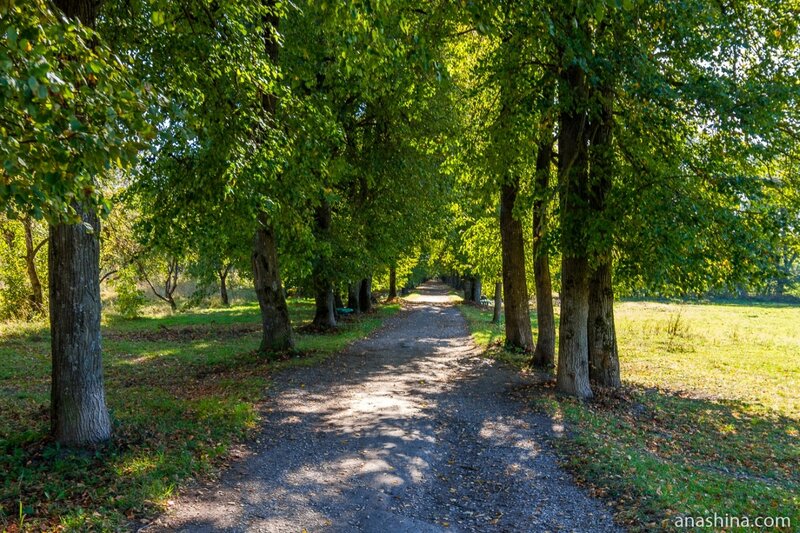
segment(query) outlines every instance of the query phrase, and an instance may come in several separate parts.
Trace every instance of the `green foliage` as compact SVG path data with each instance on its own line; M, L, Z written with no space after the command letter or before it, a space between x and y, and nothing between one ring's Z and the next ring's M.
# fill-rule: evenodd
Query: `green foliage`
M118 57L102 44L94 31L73 21L65 21L50 11L49 4L41 0L4 4L0 9L0 132L2 136L0 143L0 205L6 214L23 213L53 221L72 220L74 215L72 203L77 200L102 201L97 177L115 167L122 167L136 156L140 145L132 135L139 133L146 138L151 130L144 120L144 90L131 79L130 73Z
M116 291L116 298L114 302L114 307L117 312L124 317L130 319L137 318L140 314L142 308L147 302L144 292L138 288L139 277L133 268L128 267L114 281L114 287Z

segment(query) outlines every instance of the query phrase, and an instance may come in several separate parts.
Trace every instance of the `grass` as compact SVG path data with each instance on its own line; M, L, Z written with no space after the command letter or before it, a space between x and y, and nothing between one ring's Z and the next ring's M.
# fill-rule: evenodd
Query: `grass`
M99 451L78 453L60 449L48 438L49 336L45 323L0 325L0 531L55 529L78 530L121 530L129 519L149 517L163 510L180 486L192 477L213 475L224 463L230 447L246 438L258 425L259 406L273 372L290 366L315 364L379 327L384 318L400 310L398 305L381 306L374 314L343 324L335 334L297 334L297 352L272 363L257 354L260 320L257 304L244 304L226 308L201 310L128 320L111 314L104 317L103 342L107 400L114 426L113 441ZM291 299L289 308L296 328L309 322L314 314L311 300Z
M555 393L550 375L531 391L530 404L565 425L565 438L555 439L556 448L580 482L586 483L595 494L606 498L615 509L618 520L636 530L673 529L679 517L748 516L790 517L792 525L783 529L790 531L800 523L800 307L764 304L684 304L641 302L619 302L615 308L622 373L625 386L621 392L598 390L593 402L580 402ZM503 325L490 325L491 311L461 305L476 342L487 348L487 354L525 369L528 356L503 350ZM535 313L531 315L535 331Z

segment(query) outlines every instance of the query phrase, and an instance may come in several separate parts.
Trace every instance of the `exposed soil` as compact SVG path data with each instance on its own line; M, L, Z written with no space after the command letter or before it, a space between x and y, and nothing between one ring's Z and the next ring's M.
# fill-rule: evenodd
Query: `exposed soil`
M482 357L470 338L462 315L451 305L445 285L429 283L419 289L424 296L387 322L382 329L317 367L288 370L277 376L264 412L263 430L251 445L236 452L237 458L218 482L186 491L167 514L142 529L149 531L409 531L619 531L605 505L577 486L570 475L561 469L545 441L562 430L550 419L525 409L520 396L531 391L530 380L500 363Z

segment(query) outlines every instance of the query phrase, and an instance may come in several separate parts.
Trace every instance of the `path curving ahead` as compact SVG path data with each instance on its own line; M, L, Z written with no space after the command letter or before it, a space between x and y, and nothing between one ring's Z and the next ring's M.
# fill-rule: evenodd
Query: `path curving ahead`
M193 490L178 500L171 511L145 529L149 531L331 531L410 532L449 531L618 531L604 505L577 487L542 443L552 424L547 418L527 412L509 392L525 382L514 370L481 357L470 338L462 315L450 304L445 285L430 282L419 289L421 296L371 337L358 342L319 367L290 370L276 376L260 438L223 475L218 484Z

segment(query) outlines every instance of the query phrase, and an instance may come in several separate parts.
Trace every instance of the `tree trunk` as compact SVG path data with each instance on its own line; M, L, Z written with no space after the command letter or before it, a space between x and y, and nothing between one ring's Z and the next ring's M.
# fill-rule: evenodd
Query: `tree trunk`
M103 379L100 325L101 309L99 274L99 242L100 224L94 210L76 206L82 220L92 228L91 232L82 224L71 225L59 224L50 228L48 262L49 274L52 365L51 412L51 431L57 442L66 446L91 446L108 440L111 433L111 424L106 406Z
M348 283L348 300L347 307L353 310L354 313L360 313L360 305L359 301L360 289L361 282L357 282L355 283Z
M290 319L278 269L277 252L273 230L267 221L265 216L260 216L261 225L255 233L251 260L253 268L255 290L261 311L262 325L262 336L260 351L264 353L289 350L293 349L294 343Z
M532 363L536 367L546 369L554 368L555 356L555 323L549 257L544 241L548 223L547 206L547 198L549 186L551 160L553 151L552 132L552 124L545 124L543 128L542 139L538 147L536 166L535 189L535 197L533 209L533 247L534 275L536 294L537 323L538 335Z
M600 233L595 236L597 252L594 257L594 270L590 273L589 284L588 342L590 379L599 385L616 388L621 386L620 371L613 309L614 301L612 278L611 250L613 245L610 230L613 223L606 218L606 201L613 185L614 159L612 142L613 124L613 91L606 86L601 94L602 111L596 124L592 128L590 152L590 207L595 218L604 223L599 224Z
M336 327L336 317L333 284L329 276L329 266L330 256L324 253L318 253L314 265L312 276L314 286L316 310L312 324L319 328L329 329ZM328 244L330 240L330 232L332 221L332 212L330 204L324 197L315 210L315 223L314 234L318 243Z
M610 258L603 258L591 274L589 286L588 334L589 352L589 365L590 379L597 384L607 387L621 387L621 382L617 343L614 320L613 303L614 299L612 283L612 272Z
M472 284L472 301L479 304L481 299L482 293L482 284L480 276L474 276Z
M33 241L33 236L32 221L30 217L26 217L23 222L25 235L25 244L26 250L25 259L27 271L32 292L30 298L31 307L34 314L41 314L43 311L43 292L39 276L36 267L36 256L42 244L38 246L34 246Z
M372 302L371 281L371 277L367 277L362 280L360 284L359 295L359 304L361 312L367 313L372 310Z
M230 266L226 266L226 267L218 272L220 280L220 293L222 304L225 306L229 306L229 298L227 288L227 277L229 273Z
M99 246L100 224L94 209L75 204L76 210L84 223L73 225L61 224L50 227L48 259L52 369L51 398L51 432L57 443L67 446L91 446L107 441L111 433L110 419L106 406L103 377L100 323L101 311L99 272ZM68 18L77 18L84 25L94 27L98 2L94 0L56 0L56 4Z
M578 65L571 65L562 75L560 94L565 95L573 104L561 111L559 134L559 183L560 187L562 244L562 271L561 312L559 334L559 357L557 371L557 387L559 391L581 398L590 398L592 394L589 382L588 359L588 262L585 230L587 223L588 168L586 147L587 135L585 103L586 99L584 73Z
M493 314L492 323L497 324L500 322L500 318L502 309L502 281L495 282L494 303L494 307Z
M465 277L463 283L463 299L466 304L472 301L472 277Z
M389 277L389 289L388 300L392 301L397 299L397 284L396 279L397 277L396 272L396 268L393 264L390 268Z
M587 329L588 311L588 281L587 276L588 264L585 258L575 258L565 257L562 261L561 317L559 332L559 354L557 374L557 387L559 391L581 398L590 398L592 394L589 382L588 355L588 333Z
M533 342L529 312L526 279L524 245L522 225L520 221L514 217L514 210L519 188L519 181L516 177L513 182L503 185L501 191L500 227L502 255L502 269L505 318L506 345L530 352L533 348Z
M271 222L265 213L260 213L258 217L258 227L255 233L251 258L254 275L254 285L261 312L262 324L262 339L260 349L262 353L294 349L294 343L290 319L283 289L281 284L274 230ZM275 35L269 28L265 28L263 40L266 54L273 64L278 63L279 44ZM264 91L261 98L262 108L269 122L274 118L277 108L277 99L275 95ZM273 1L265 0L264 5L270 9L264 17L267 24L272 26L277 33L279 18L274 9Z
M336 327L335 304L335 299L332 287L323 285L317 288L315 294L315 315L312 324L319 328L328 329Z

